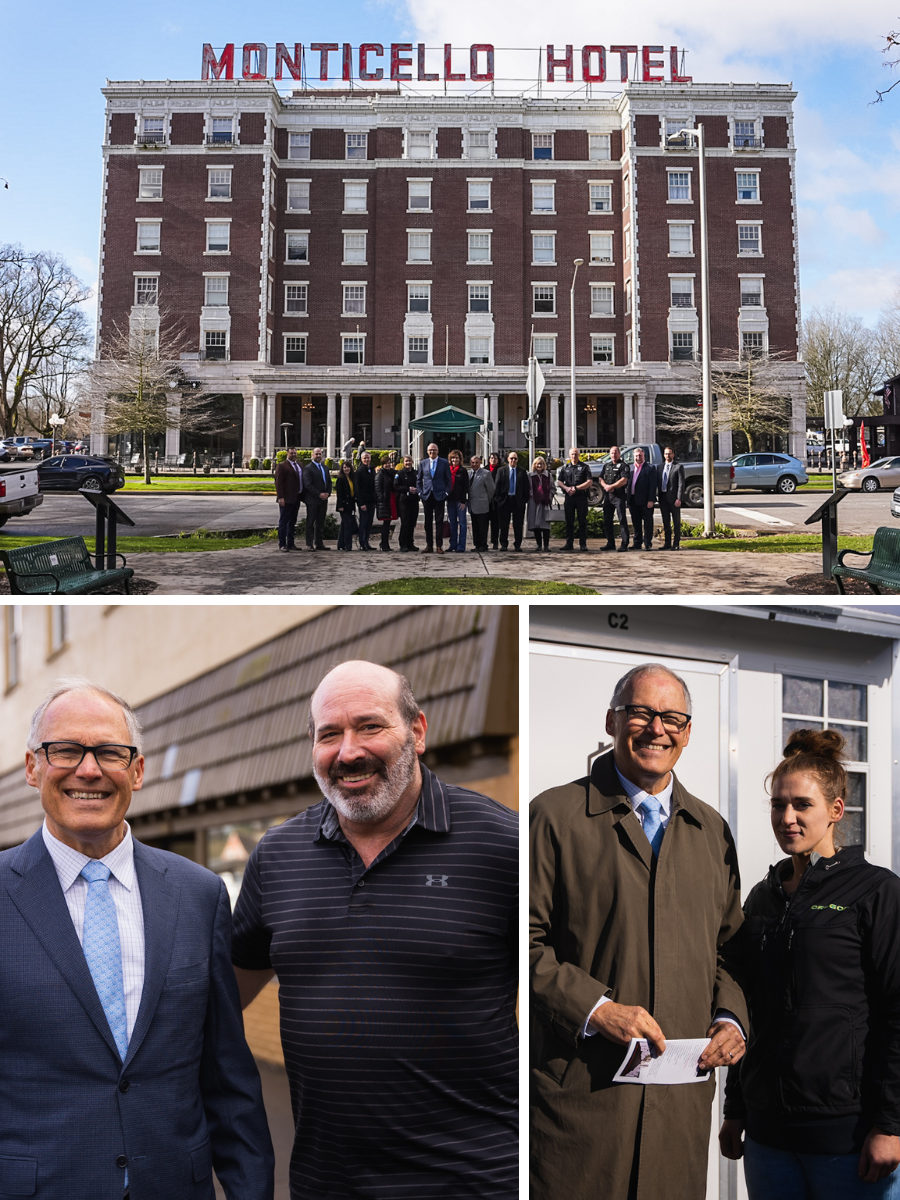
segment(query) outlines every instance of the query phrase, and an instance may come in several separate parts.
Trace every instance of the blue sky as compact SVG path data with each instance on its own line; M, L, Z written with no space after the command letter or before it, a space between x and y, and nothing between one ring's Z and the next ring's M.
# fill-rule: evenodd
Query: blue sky
M717 0L683 0L673 27L669 0L643 0L639 11L597 5L595 0L568 0L563 21L553 23L546 5L530 0L419 0L415 3L333 0L323 16L308 17L304 8L275 0L254 16L232 0L161 1L152 6L103 0L13 5L7 0L2 18L6 54L0 85L0 174L10 181L10 190L0 190L0 240L61 253L89 285L97 276L104 80L199 78L202 43L353 41L425 40L429 45L486 41L500 47L600 43L677 44L688 48L687 70L697 82L792 82L799 93L796 108L802 300L804 311L831 303L873 322L880 308L900 287L900 86L881 104L872 105L876 88L900 76L883 69L883 35L900 22L892 0L849 6L841 0L761 0L751 9L726 11Z

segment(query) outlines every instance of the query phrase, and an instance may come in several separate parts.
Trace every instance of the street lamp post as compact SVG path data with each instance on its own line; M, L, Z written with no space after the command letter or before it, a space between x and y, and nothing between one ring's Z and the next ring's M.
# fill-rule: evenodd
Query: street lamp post
M284 446L287 450L287 430L293 427L293 422L282 422L281 427L283 431Z
M576 403L576 371L575 342L575 284L579 267L583 264L584 259L578 258L573 261L574 269L570 294L570 429L571 441L570 446L565 447L563 457L566 457L571 446L577 446Z

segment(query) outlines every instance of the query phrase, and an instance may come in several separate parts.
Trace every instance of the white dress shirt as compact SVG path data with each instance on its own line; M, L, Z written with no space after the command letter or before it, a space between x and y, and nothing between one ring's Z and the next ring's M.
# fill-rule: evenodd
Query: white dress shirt
M134 845L129 825L125 822L126 834L120 845L99 861L108 867L111 873L108 883L109 891L115 905L119 929L127 1026L127 1035L130 1041L140 1004L144 979L145 961L145 946L143 913L133 858ZM53 862L79 942L83 944L84 915L89 882L79 873L91 859L55 838L49 831L45 821L42 830L44 842Z

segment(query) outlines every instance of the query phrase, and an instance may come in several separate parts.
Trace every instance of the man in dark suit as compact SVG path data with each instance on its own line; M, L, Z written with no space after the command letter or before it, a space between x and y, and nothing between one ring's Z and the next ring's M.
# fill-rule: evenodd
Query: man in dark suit
M279 507L278 547L281 552L295 549L294 536L303 486L302 472L298 462L296 448L290 447L287 452L287 459L276 466L275 475L276 495Z
M658 488L658 476L656 467L645 462L643 449L637 448L634 452L634 462L627 488L627 495L634 533L634 550L642 549L648 551L652 550L653 522L653 514Z
M332 490L331 476L324 463L324 452L321 447L313 449L312 460L303 467L303 492L306 509L306 538L307 550L329 550L324 544L323 537L328 498Z
M524 518L527 507L528 493L528 481L527 472L518 465L518 454L512 450L508 456L507 463L497 468L495 501L499 517L499 539L502 550L508 550L510 520L512 520L514 537L514 551L521 552Z
M355 486L359 517L359 529L358 542L361 550L370 550L369 537L375 515L375 473L371 464L371 454L367 451L361 451L359 458L359 464L355 476Z
M433 552L435 540L437 553L444 553L442 545L445 503L451 489L452 479L449 463L446 459L440 458L437 445L433 443L427 447L427 458L420 462L417 475L417 491L423 502L424 520L426 540L425 554Z
M681 510L684 488L684 472L681 464L675 464L674 450L667 446L664 450L664 464L660 473L658 499L664 530L664 550L679 550L681 533Z
M222 880L184 857L135 842L125 818L133 791L141 787L144 767L139 724L126 702L83 679L62 680L33 716L26 757L26 781L39 790L45 823L24 845L0 853L0 927L3 931L0 989L0 1195L36 1195L52 1200L82 1197L141 1200L214 1200L213 1168L230 1200L272 1200L274 1162L257 1071L244 1038L236 982L230 963L231 904Z

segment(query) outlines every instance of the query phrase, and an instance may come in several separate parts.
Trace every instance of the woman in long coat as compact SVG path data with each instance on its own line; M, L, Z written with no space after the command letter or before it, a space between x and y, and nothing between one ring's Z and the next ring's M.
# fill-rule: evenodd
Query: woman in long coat
M352 550L353 528L355 523L354 516L356 502L354 474L351 461L345 458L341 463L337 477L335 489L336 503L336 511L340 519L340 526L337 549L348 551Z
M394 487L396 472L395 466L396 456L393 452L375 476L376 518L382 523L380 551L391 551L390 540L392 522L397 520L398 513L396 493Z
M528 474L529 486L529 494L527 510L527 528L533 532L538 552L545 551L549 552L550 524L550 514L555 488L552 478L547 469L546 460L540 455L533 460L532 469Z

